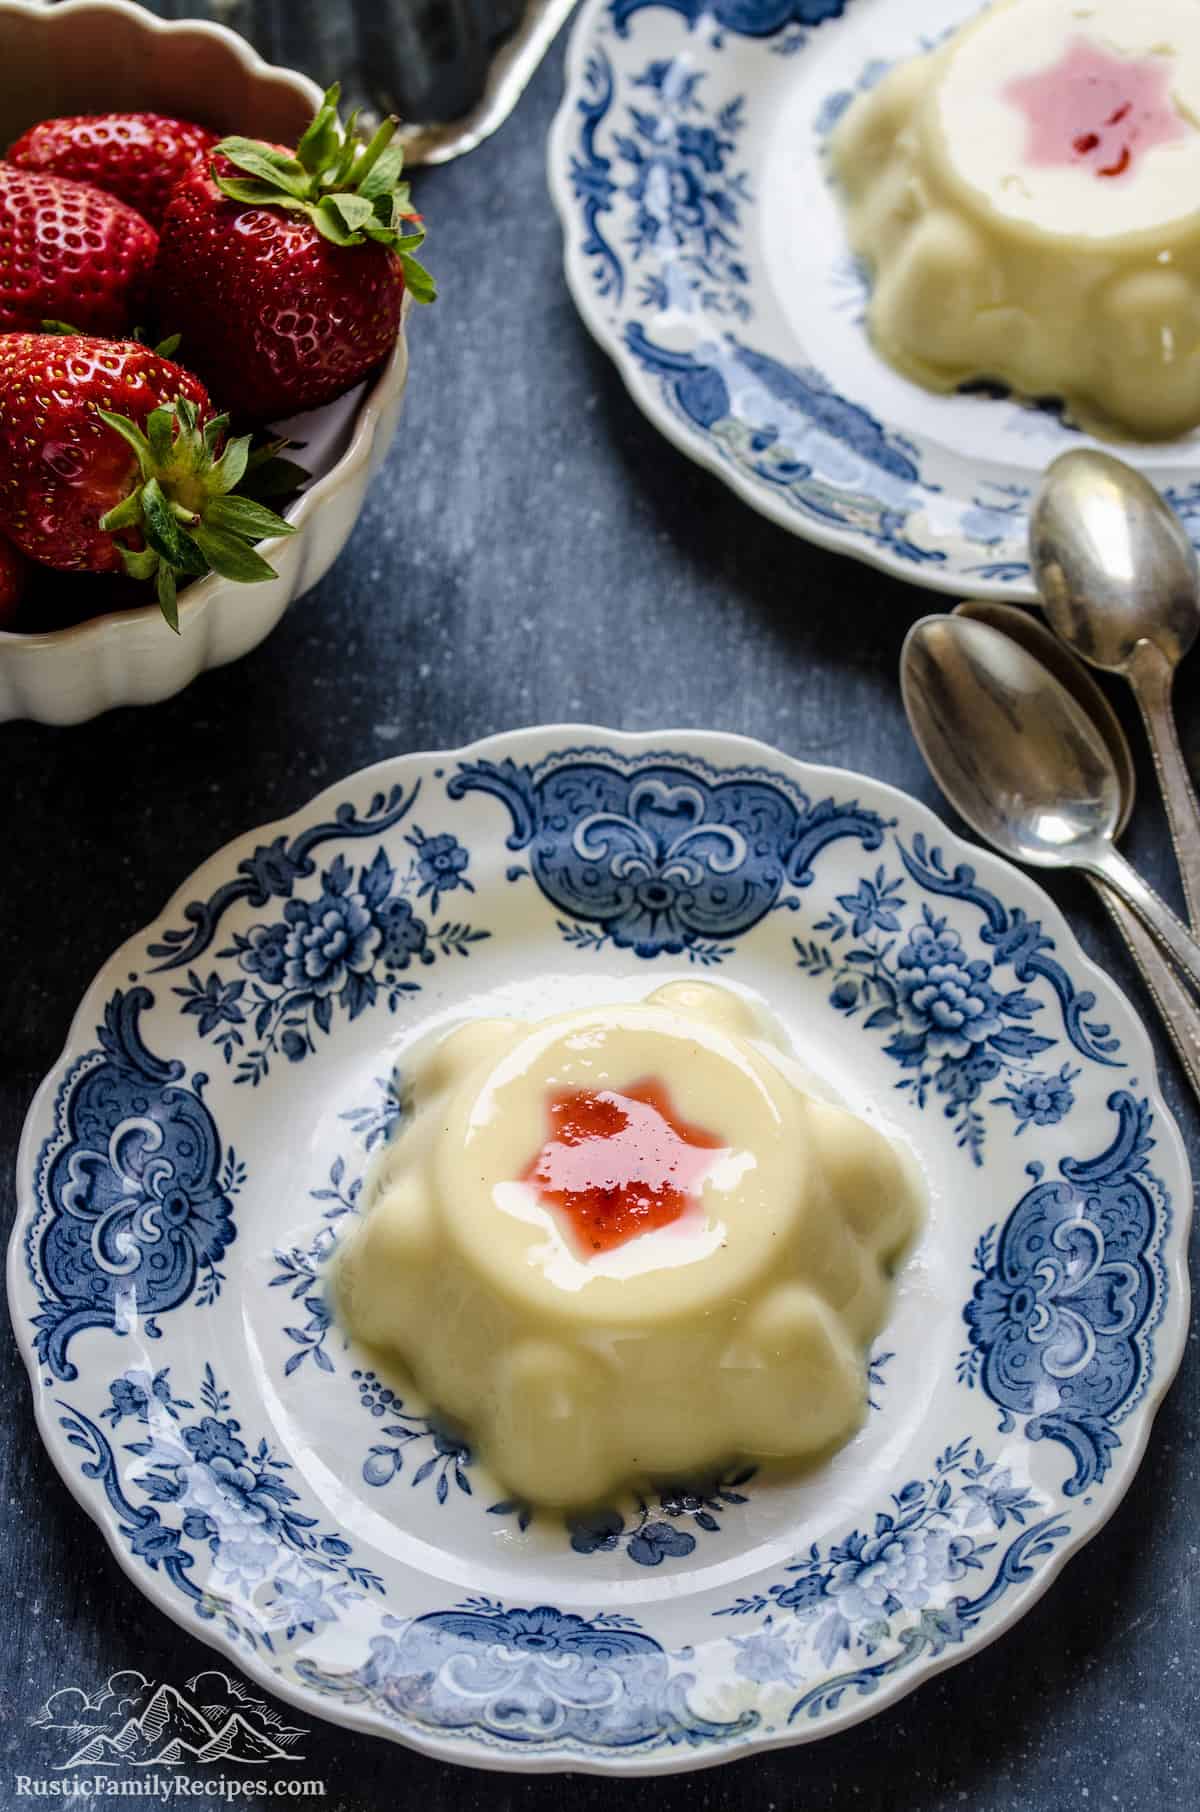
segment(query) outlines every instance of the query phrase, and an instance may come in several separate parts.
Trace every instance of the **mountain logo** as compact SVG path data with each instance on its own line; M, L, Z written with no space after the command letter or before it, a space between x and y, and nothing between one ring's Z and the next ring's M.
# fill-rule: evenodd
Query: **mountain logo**
M220 1670L212 1669L193 1676L182 1692L169 1684L152 1682L135 1669L115 1673L91 1696L76 1686L58 1689L30 1721L38 1727L61 1731L72 1752L59 1768L234 1763L249 1767L302 1760L297 1747L307 1730L288 1724L276 1709Z

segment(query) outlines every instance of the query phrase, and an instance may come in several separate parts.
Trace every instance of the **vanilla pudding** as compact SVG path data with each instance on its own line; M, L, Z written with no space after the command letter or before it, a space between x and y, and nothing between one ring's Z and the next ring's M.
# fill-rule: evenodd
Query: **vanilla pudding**
M999 0L935 51L896 67L850 106L831 139L831 158L845 198L851 243L875 274L869 328L881 354L924 386L945 391L977 378L997 380L1030 397L1063 397L1077 422L1099 432L1149 439L1176 436L1200 424L1200 3L1196 0Z
M865 1121L810 1092L805 1076L744 999L721 987L678 982L637 1003L587 1008L533 1024L497 1019L466 1024L426 1052L412 1076L412 1113L375 1172L365 1217L337 1256L333 1285L339 1315L351 1335L400 1359L437 1410L466 1429L509 1490L535 1504L584 1505L638 1477L677 1478L737 1457L811 1455L848 1439L866 1408L865 1350L887 1315L890 1269L920 1221L921 1186L911 1159Z

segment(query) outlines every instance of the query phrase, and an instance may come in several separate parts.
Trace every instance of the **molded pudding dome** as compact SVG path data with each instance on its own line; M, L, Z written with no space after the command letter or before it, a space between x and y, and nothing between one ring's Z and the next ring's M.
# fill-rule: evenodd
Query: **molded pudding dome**
M1181 434L1200 423L1200 6L1187 0L1000 0L936 51L900 64L850 106L830 141L833 166L845 194L851 243L875 273L869 327L881 355L928 388L947 391L970 380L997 379L1029 397L1063 397L1078 421L1102 433L1157 439Z
M854 1432L866 1405L865 1350L886 1315L889 1269L918 1222L920 1193L912 1161L853 1113L812 1096L789 1054L769 1039L749 1003L719 986L677 983L639 1003L594 1007L531 1024L496 1019L465 1024L428 1051L412 1077L412 1113L377 1170L368 1213L338 1256L335 1283L340 1314L352 1335L401 1359L438 1411L467 1430L509 1489L532 1503L586 1505L637 1477L679 1478L738 1456L800 1456L828 1449Z

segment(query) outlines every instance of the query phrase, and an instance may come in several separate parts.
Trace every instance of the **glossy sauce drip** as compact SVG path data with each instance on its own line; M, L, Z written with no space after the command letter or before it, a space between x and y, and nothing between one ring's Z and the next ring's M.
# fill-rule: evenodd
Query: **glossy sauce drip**
M1112 55L1083 37L1076 37L1053 68L1008 82L1003 96L1024 112L1027 123L1026 162L1033 167L1085 163L1098 178L1115 179L1132 172L1141 153L1184 136L1188 128L1171 101L1169 59L1163 57L1127 58Z
M682 1120L676 1113L665 1085L649 1078L625 1090L574 1090L551 1093L547 1102L551 1134L519 1180L537 1185L542 1201L556 1208L567 1222L576 1245L584 1254L611 1251L639 1234L674 1223L693 1203L716 1152L727 1148L720 1137Z

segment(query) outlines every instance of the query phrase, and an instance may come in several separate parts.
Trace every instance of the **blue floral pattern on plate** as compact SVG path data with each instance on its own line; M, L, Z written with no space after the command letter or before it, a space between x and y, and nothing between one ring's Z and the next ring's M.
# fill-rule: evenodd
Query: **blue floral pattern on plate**
M896 1084L921 1108L938 1098L976 1164L982 1161L985 1121L976 1104L987 1087L999 1087L989 1103L1011 1109L1016 1134L1059 1123L1075 1106L1072 1084L1081 1071L1068 1062L1049 1072L1029 1062L1054 1049L1057 1039L1033 1028L1042 1006L1025 985L1012 989L1002 985L1000 972L1008 968L1022 985L1040 977L1049 982L1061 1011L1064 1032L1077 1053L1098 1066L1120 1067L1119 1044L1106 1020L1087 1017L1097 1005L1093 991L1076 987L1053 953L1054 943L1020 907L1010 914L993 892L979 885L974 867L964 863L949 872L940 849L929 850L920 832L909 847L897 841L896 848L909 882L937 897L968 902L983 914L979 953L968 947L962 932L925 900L909 924L903 878L879 866L812 927L824 937L794 938L797 968L830 984L829 1005L850 1019L862 1014L864 1029L887 1034L885 1052L908 1074Z
M814 1542L805 1555L788 1566L785 1579L716 1609L714 1616L746 1617L770 1612L755 1636L737 1638L736 1671L754 1680L782 1678L795 1685L792 1654L798 1641L811 1641L826 1667L833 1668L844 1651L869 1659L893 1633L893 1622L926 1609L940 1587L982 1572L997 1546L996 1535L1011 1523L1025 1529L1045 1509L1025 1484L1015 1484L1009 1471L963 1438L940 1453L931 1476L906 1482L874 1520L870 1533L857 1529L825 1550Z
M54 1130L43 1147L37 1171L38 1212L26 1231L26 1253L41 1305L35 1320L37 1354L49 1371L66 1380L78 1375L67 1348L83 1329L107 1328L119 1334L140 1316L143 1333L159 1336L156 1317L193 1297L199 1307L215 1302L225 1277L217 1264L235 1236L232 1199L245 1182L245 1168L232 1147L225 1151L201 1092L207 1079L198 1073L187 1087L182 1062L157 1059L142 1040L139 1021L154 997L144 988L114 992L98 1029L99 1047L75 1063L57 1093Z
M628 131L615 136L614 147L624 183L609 177L609 164L577 159L573 171L578 193L590 206L591 252L601 262L601 278L619 298L625 282L624 267L598 227L597 216L610 210L612 196L622 192L635 208L629 247L634 266L645 256L655 269L640 288L641 301L657 309L700 307L744 321L752 313L745 293L750 277L741 256L739 233L741 211L751 198L746 172L735 166L738 138L744 126L744 98L739 96L724 104L709 124L698 92L704 77L673 61L651 63L634 85L646 92L628 111ZM594 71L601 94L611 91L611 69L599 60Z
M509 1746L536 1748L552 1743L586 1754L727 1740L753 1728L758 1719L751 1711L723 1721L702 1717L689 1706L690 1674L673 1671L668 1653L631 1618L608 1612L587 1619L548 1605L520 1609L478 1596L454 1608L418 1617L394 1636L382 1635L373 1642L370 1661L350 1675L304 1667L303 1677L319 1690L350 1704L369 1703L440 1731L473 1735Z
M1058 1180L1044 1181L1041 1163L1029 1166L1034 1185L1000 1229L986 1228L975 1251L979 1280L964 1311L971 1342L961 1362L961 1376L995 1401L1004 1431L1021 1415L1027 1440L1053 1439L1066 1444L1077 1464L1063 1491L1073 1497L1106 1475L1118 1439L1116 1427L1153 1372L1145 1331L1161 1291L1158 1250L1170 1221L1147 1166L1151 1145L1148 1104L1120 1091L1109 1098L1120 1124L1110 1148L1090 1160L1063 1159Z
M463 763L446 790L456 800L476 791L493 794L507 805L514 826L506 844L513 850L530 849L529 869L542 893L571 920L559 929L574 946L596 951L609 942L642 958L686 953L690 959L713 964L730 953L727 941L745 934L781 902L794 910L797 902L782 890L810 885L816 858L830 842L855 837L866 850L880 847L886 820L853 802L814 801L753 769L724 780L706 774L702 764L638 763L632 773L584 748L567 752L537 771L489 761ZM526 872L511 866L510 881Z
M719 28L752 37L768 38L790 25L815 26L842 15L847 0L608 0L609 10L618 30L624 32L635 14L651 6L665 6L678 13L693 27L701 20L709 20Z
M9 1291L48 1446L144 1592L296 1703L461 1759L641 1770L837 1728L894 1698L950 1653L965 1655L1031 1601L1123 1492L1188 1328L1184 1252L1191 1183L1132 1011L1076 949L1054 907L1031 882L954 840L923 808L869 779L801 766L755 744L684 732L662 741L591 731L526 731L454 755L404 758L224 853L152 930L117 954L90 991L74 1037L31 1111L21 1161ZM405 1040L464 1011L544 1012L547 974L593 998L626 998L698 962L765 993L794 1034L914 1142L937 1182L925 1260L900 1274L893 1314L869 1368L871 1415L835 1460L832 1497L736 1462L711 1480L655 1488L568 1522L505 1499L480 1457L345 1340L329 1314L324 1272L335 1238L363 1203L366 1173L405 1114ZM469 963L430 952L444 923L471 930ZM403 968L385 940L399 920L424 927ZM702 1587L714 1561L738 1567L737 1598ZM456 1605L440 1580L468 1570L479 1595ZM429 988L391 1012L391 986L417 973ZM253 1088L238 1067L274 1041ZM397 1524L400 1542L374 1544L381 1517ZM304 1056L274 1062L294 1030ZM428 1574L407 1556L442 1555Z
M885 16L839 0L585 0L574 30L564 101L551 136L551 187L563 223L567 280L584 318L650 419L688 454L717 472L751 505L795 532L934 588L1002 596L1033 596L1025 544L1029 503L1045 463L1079 438L1060 411L985 390L939 399L897 377L872 351L865 326L869 275L850 253L828 166L828 136L850 102L896 61L930 49L970 14L969 0L918 0ZM1194 445L1189 440L1153 472L1198 537Z
M336 1008L354 1018L382 998L392 1013L421 986L409 974L445 955L465 956L490 933L447 918L435 927L418 914L415 903L430 895L429 910L436 915L443 895L458 889L475 890L466 871L470 854L449 834L428 837L416 826L404 840L416 851L399 875L382 848L356 873L340 854L320 875L321 893L315 898L288 897L280 919L252 924L217 955L237 962L241 975L228 979L214 970L204 979L190 968L185 986L175 988L187 1014L196 1016L201 1036L212 1036L226 1063L236 1060L236 1080L256 1086L269 1074L271 1058L277 1054L296 1064L316 1050L314 1033L329 1034ZM292 888L275 885L274 892L289 894Z
M383 1582L375 1572L352 1562L353 1546L339 1534L321 1531L316 1519L301 1512L298 1493L285 1478L292 1466L264 1440L245 1441L241 1422L230 1414L230 1392L219 1387L211 1365L205 1364L196 1402L174 1396L166 1367L152 1378L133 1369L109 1382L110 1402L96 1421L66 1401L57 1403L69 1444L85 1451L84 1476L100 1480L131 1554L153 1571L161 1570L204 1620L217 1620L234 1643L273 1650L280 1636L287 1641L338 1619L348 1606L369 1592L383 1593ZM99 1419L117 1429L128 1417L147 1427L146 1436L122 1444L138 1465L119 1460ZM206 1550L212 1563L203 1589L195 1580L199 1550Z

